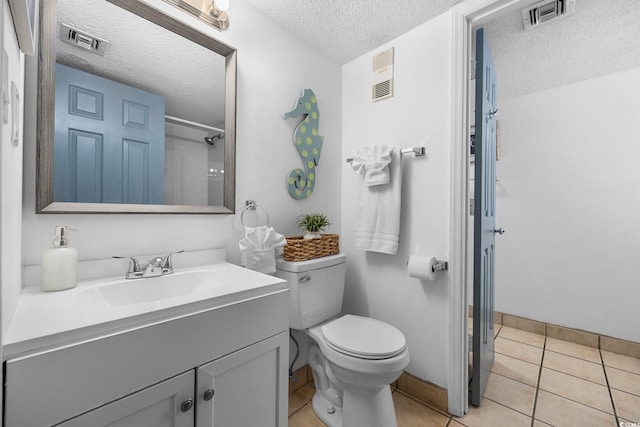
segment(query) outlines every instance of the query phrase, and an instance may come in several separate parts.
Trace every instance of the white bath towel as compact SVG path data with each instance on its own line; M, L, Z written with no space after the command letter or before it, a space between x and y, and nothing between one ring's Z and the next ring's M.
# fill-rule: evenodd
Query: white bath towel
M391 254L396 254L398 247L400 224L401 189L402 173L402 163L400 149L393 148L390 155L389 174L390 182L386 184L373 186L367 186L364 182L359 180L358 211L360 217L355 231L356 247L363 250Z
M391 162L391 154L392 148L382 144L377 144L370 147L363 147L356 152L351 163L353 170L364 176L364 184L367 186L374 186L390 183L389 165Z
M282 235L276 232L272 227L261 226L259 227L245 227L245 237L239 243L241 258L241 264L247 268L264 273L276 273L276 264L275 262L276 250L280 250L286 243L286 238Z

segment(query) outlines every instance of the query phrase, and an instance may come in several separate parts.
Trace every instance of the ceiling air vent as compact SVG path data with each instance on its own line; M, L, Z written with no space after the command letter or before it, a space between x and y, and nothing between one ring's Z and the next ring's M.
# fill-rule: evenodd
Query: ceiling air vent
M393 76L394 48L391 48L373 57L373 64L372 69L373 73L372 92L372 100L377 101L385 99L393 96Z
M576 0L546 0L534 4L521 10L523 23L525 29L530 29L549 22L553 20L573 14L575 11L575 4Z
M60 27L60 39L64 42L85 49L102 56L104 55L108 45L107 41L88 34L61 22Z

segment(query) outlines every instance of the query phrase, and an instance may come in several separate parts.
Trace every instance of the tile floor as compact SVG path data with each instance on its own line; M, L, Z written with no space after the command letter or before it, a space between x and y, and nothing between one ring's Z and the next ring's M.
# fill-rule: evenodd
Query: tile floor
M471 407L469 413L461 418L453 417L418 402L396 390L393 395L399 427L511 427L586 426L601 427L640 427L640 359L600 350L507 327L496 325L495 360L493 371L489 379L483 402L479 408ZM309 402L315 390L307 384L289 397L289 427L325 427L315 416Z

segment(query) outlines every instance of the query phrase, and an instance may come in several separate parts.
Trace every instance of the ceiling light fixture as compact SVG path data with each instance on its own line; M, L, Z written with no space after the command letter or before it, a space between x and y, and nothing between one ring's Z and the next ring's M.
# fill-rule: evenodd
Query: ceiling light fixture
M226 31L229 27L229 18L227 12L230 5L229 0L212 0L209 12L209 14L212 19L214 24L220 31Z

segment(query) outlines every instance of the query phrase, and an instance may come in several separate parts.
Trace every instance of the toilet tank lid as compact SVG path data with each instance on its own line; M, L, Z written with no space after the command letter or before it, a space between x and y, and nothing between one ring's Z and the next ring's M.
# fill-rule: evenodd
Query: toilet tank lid
M346 255L342 253L339 254L326 256L309 260L296 262L284 260L282 257L278 257L276 261L276 268L279 270L297 273L315 270L341 264L346 262Z

